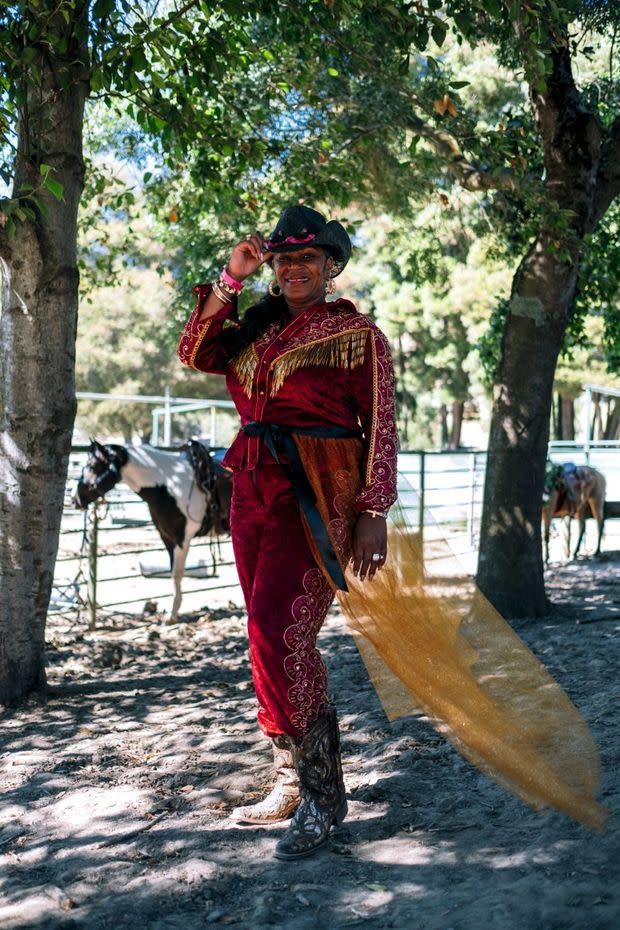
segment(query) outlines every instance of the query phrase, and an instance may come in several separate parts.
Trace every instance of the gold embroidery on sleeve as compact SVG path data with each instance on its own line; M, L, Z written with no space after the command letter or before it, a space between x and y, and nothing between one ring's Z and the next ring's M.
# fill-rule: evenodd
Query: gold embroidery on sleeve
M195 364L194 364L196 356L207 331L211 324L211 319L206 319L204 327L197 337L190 356L187 362L187 365L192 368L196 368Z
M371 337L372 363L373 367L372 402L372 414L369 441L365 482L367 487L371 484L378 422L378 363L374 333Z

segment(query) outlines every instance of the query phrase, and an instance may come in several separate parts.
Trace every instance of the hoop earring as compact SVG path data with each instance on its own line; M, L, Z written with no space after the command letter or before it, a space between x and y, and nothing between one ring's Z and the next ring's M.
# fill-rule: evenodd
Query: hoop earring
M336 284L332 277L326 283L326 294L333 295L336 291Z
M274 279L270 283L268 289L269 294L273 297L277 297L281 296L282 292L280 287Z

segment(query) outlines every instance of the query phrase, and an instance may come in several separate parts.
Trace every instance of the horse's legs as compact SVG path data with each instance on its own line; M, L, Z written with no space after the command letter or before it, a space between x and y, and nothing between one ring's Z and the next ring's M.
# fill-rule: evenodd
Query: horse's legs
M598 522L598 528L599 530L598 535L597 546L595 552L596 556L600 555L601 543L604 530L604 520L602 517Z
M570 559L571 538L572 520L572 516L568 514L565 521L566 532L565 547L565 558Z
M576 546L573 554L573 558L576 558L582 542L585 532L586 524L585 509L585 505L578 510L579 530L579 534Z
M172 576L174 587L174 598L171 612L169 622L172 623L176 622L182 598L181 584L183 577L190 542L194 534L189 532L189 524L186 528L185 535L182 546L175 546L173 556Z
M600 503L593 494L593 496L589 498L590 507L594 518L596 521L598 528L598 540L595 555L600 555L600 551L604 525L604 502L601 509Z

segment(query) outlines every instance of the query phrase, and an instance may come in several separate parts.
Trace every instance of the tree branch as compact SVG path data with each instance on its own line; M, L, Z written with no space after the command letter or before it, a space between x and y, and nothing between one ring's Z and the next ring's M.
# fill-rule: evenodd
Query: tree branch
M579 92L575 84L569 49L558 45L550 54L552 67L542 90L537 87L535 74L530 80L530 94L536 123L540 134L547 170L550 177L565 170L565 166L573 163L575 146L580 152L589 127L583 124L593 123L595 118L591 111L584 108Z
M142 44L154 37L160 32L164 31L178 19L183 16L193 8L196 7L196 0L189 0L179 8L172 11L169 16L156 24L147 32L137 36L138 43ZM140 17L143 22L146 20Z
M605 213L614 199L620 195L620 114L605 134L603 141L590 227L592 230Z
M440 128L436 128L425 122L413 112L405 118L405 127L427 140L437 155L445 161L448 172L466 189L475 192L489 190L519 191L534 185L534 179L520 177L509 169L501 169L494 171L489 171L468 161L463 154L455 136ZM332 42L337 45L347 54L355 58L373 74L376 69L376 62L348 44L343 43L337 34L330 32L329 36ZM397 91L399 96L413 102L410 91L402 87ZM325 27L313 13L309 16L322 31Z
M520 191L532 183L528 179L522 178L509 169L489 171L469 161L463 154L456 137L444 129L433 127L414 114L406 118L406 127L419 136L426 139L437 155L445 161L448 172L460 183L463 188L471 191L502 190Z
M569 230L580 240L593 226L593 207L601 164L602 149L605 137L602 125L597 115L585 105L574 79L569 47L556 42L550 54L551 70L545 81L545 86L541 88L535 75L530 78L530 91L535 119L542 145L546 173L545 186L545 197L548 203L571 211L572 217L569 222Z

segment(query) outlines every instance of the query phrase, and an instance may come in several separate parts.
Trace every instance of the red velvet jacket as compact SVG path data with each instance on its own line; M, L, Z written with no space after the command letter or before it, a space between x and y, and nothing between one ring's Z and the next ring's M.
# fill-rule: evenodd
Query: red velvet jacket
M300 427L341 426L350 429L362 428L364 435L364 456L362 464L362 489L354 501L357 512L370 509L385 512L396 499L397 445L394 411L394 379L390 351L386 338L372 321L358 312L350 301L341 299L310 308L283 327L274 323L252 344L231 360L219 339L224 326L238 325L235 304L227 304L210 319L197 322L203 302L211 291L208 284L194 288L199 300L179 340L178 355L183 364L201 371L226 375L227 386L244 425L255 420ZM249 469L274 461L261 439L240 432L224 457L224 465L232 469Z

